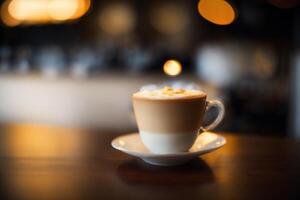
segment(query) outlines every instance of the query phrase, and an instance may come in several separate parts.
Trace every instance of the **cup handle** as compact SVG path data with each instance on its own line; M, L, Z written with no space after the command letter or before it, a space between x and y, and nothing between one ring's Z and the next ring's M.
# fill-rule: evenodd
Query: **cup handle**
M207 103L206 109L205 113L208 112L211 107L216 107L218 110L218 115L215 120L211 123L205 126L200 128L200 131L203 132L208 131L213 129L221 122L223 118L225 113L225 109L223 103L217 100L208 100Z

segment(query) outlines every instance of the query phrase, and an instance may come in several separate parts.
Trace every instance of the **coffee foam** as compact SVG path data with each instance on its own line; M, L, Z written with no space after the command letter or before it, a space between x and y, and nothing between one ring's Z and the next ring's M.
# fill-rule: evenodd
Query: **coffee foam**
M200 90L200 86L194 83L181 81L175 81L173 82L168 82L160 84L150 84L142 86L140 89L141 93L143 91L151 91L159 89L161 89L167 86L176 89L194 90Z
M156 99L168 99L187 98L202 97L206 95L204 92L200 91L198 86L196 84L190 83L187 84L182 82L174 82L176 83L171 83L170 86L166 85L167 84L158 85L152 84L141 87L140 91L136 93L132 96L137 97Z

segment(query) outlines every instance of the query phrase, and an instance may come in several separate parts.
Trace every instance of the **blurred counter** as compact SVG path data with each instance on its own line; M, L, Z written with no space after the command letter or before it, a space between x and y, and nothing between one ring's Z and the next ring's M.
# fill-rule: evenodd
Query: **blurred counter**
M149 75L145 76L135 75L124 75L120 73L111 73L83 79L75 79L66 76L50 79L34 74L24 76L12 75L4 75L0 76L0 122L10 122L53 124L57 125L83 127L98 128L108 130L126 130L135 128L135 124L131 104L131 94L139 89L142 85L154 83L161 83L165 81L176 81L176 78L169 78L165 76L159 76ZM196 77L181 76L179 81L197 82Z

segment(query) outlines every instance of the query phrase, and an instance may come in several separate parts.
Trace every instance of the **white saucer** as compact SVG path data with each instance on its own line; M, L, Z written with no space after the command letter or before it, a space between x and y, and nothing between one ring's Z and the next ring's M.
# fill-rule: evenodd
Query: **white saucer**
M171 154L155 154L150 152L143 144L138 133L135 133L123 135L116 138L110 144L116 149L128 154L142 159L147 163L155 165L164 166L169 166L182 164L186 162L191 159L199 156L213 151L221 147L226 144L226 140L223 136L210 132L202 132L198 137L195 143L192 147L188 152L183 152Z

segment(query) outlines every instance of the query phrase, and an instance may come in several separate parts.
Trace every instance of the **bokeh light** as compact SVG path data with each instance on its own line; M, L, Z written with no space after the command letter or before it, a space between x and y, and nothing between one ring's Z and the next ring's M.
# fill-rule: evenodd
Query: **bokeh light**
M257 48L254 50L253 59L253 66L252 71L256 77L262 78L265 79L270 78L274 75L275 71L276 61L276 57L271 49L265 48Z
M236 15L235 11L233 7L228 1L222 0L200 0L198 4L198 10L201 16L207 20L215 24L220 25L227 25L232 23L235 19Z
M24 21L31 22L35 21L36 22L41 22L48 21L49 19L47 11L47 1L33 0L28 1L24 0L13 0L9 3L8 7L8 11L11 16L17 20L21 21L20 22Z
M67 20L71 18L76 12L79 6L78 3L80 1L68 0L52 0L48 5L48 12L52 19L57 20Z
M221 44L209 43L211 44L206 44L203 48L199 49L197 53L196 60L197 72L201 79L210 84L220 87L225 86L227 87L239 81L242 76L245 67L245 63L249 63L247 58L247 54L246 49L241 49L239 45L227 43L219 43Z
M99 21L99 25L100 27L106 34L114 36L121 35L131 32L134 28L136 23L136 18L133 10L129 5L118 3L120 4L112 4L107 6L100 12Z
M89 10L90 6L90 0L7 0L2 4L1 11L1 17L4 24L8 26L14 26L23 24L27 25L28 24L35 24L63 23L63 22L77 19L81 17Z
M154 29L161 33L170 35L173 34L180 33L186 30L189 22L189 17L188 13L184 7L182 5L173 3L165 3L161 5L153 7L150 11L149 16L151 25L152 25Z
M165 73L166 74L170 76L176 76L180 74L182 70L182 66L180 62L176 60L169 60L167 61L166 61L163 67L163 69Z
M8 11L8 7L10 3L10 1L6 1L2 4L1 8L0 13L1 11L1 18L4 24L7 26L13 27L19 25L21 22L13 17L12 17Z
M89 10L91 6L91 1L89 0L77 0L77 9L73 16L69 18L72 19L77 19L81 17L86 14Z

